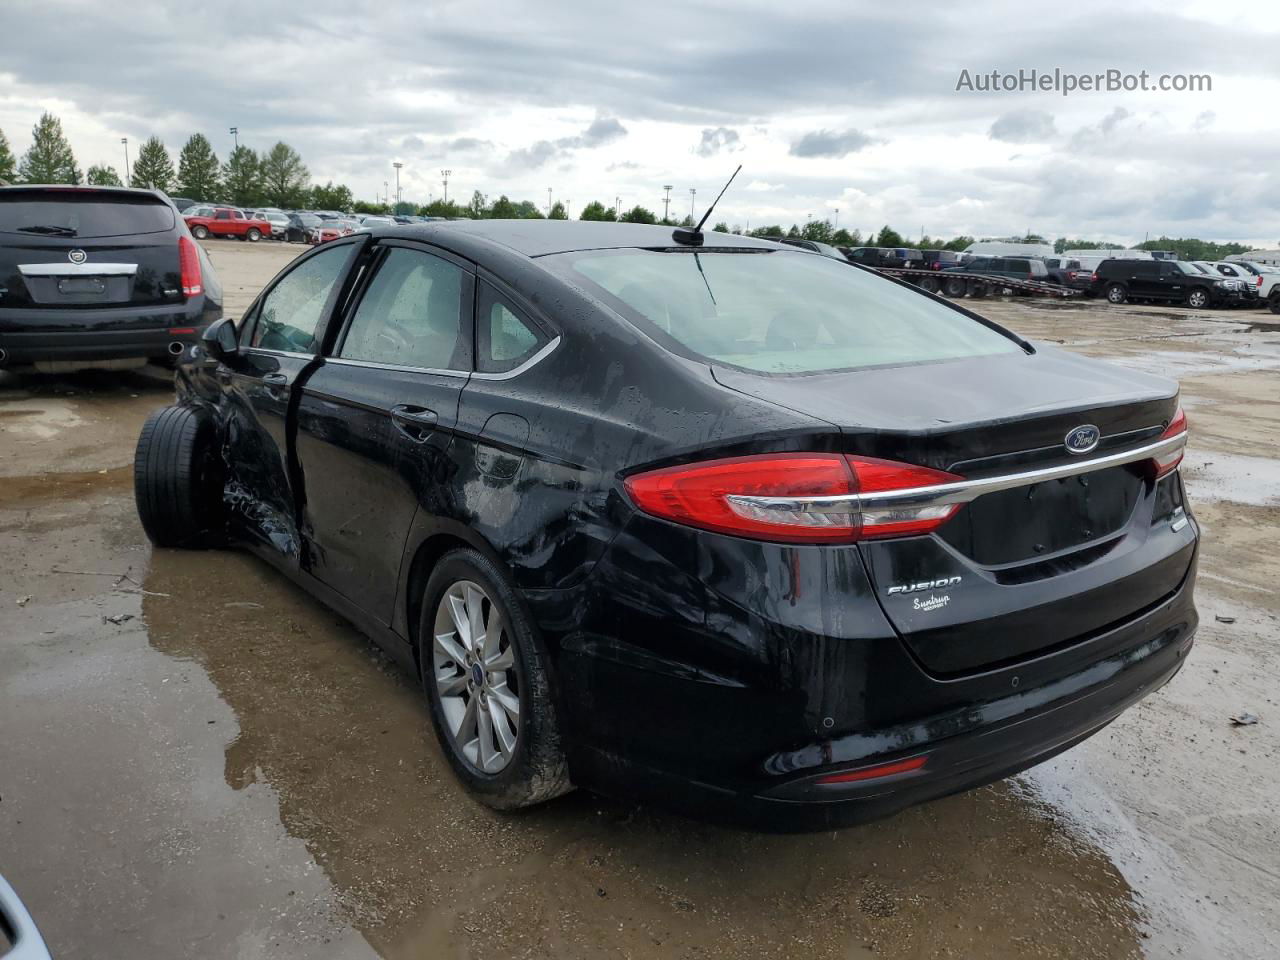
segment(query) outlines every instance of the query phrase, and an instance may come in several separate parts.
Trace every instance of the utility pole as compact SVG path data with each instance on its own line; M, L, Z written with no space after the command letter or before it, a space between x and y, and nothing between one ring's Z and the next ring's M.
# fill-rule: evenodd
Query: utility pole
M443 203L447 205L448 203L448 181L452 171L448 169L442 169L441 174L443 182Z
M393 166L396 172L396 181L397 191L396 208L393 208L393 214L398 207L401 201L400 173L403 163L398 161L394 161Z
M664 214L663 218L664 222L669 220L669 214L670 192L674 185L663 185L664 193Z
M230 135L233 135L234 141L235 149L238 150L238 126L233 126L229 128Z
M125 158L126 176L124 181L126 185L130 185L130 169L128 145L128 137L121 138L121 142L124 147Z
M696 188L690 188L691 205L690 212L690 217L691 221L695 221L695 210Z

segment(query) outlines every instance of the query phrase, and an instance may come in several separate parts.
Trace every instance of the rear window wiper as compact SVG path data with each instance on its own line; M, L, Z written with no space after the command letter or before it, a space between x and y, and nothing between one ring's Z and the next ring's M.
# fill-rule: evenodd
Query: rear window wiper
M67 236L69 237L77 235L77 231L69 226L57 225L34 225L16 228L18 232L26 232L50 235Z

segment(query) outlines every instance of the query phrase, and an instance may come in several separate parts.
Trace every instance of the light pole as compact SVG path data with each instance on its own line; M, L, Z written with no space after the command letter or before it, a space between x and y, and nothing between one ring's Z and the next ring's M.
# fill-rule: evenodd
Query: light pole
M448 203L448 181L452 171L448 169L442 169L440 172L442 177L443 185L443 202L446 206Z
M618 219L620 216L620 196L615 196L615 219Z
M670 192L674 185L664 185L664 216L663 218L664 222L669 221L669 214Z
M691 221L695 220L695 208L696 188L690 188L691 204L691 208L690 217Z
M834 217L833 231L838 230L839 214L839 209L837 206L834 210L835 218Z
M550 217L551 212L553 204L552 203L552 188L548 186L547 190L548 196L548 217Z
M396 173L397 196L396 205L393 209L393 213L397 211L401 201L400 173L403 163L398 161L392 163Z
M389 196L389 185L387 181L384 181L384 196L383 194L384 205L388 206L390 205Z
M238 150L238 126L233 126L229 128L230 135L233 135L235 149Z
M128 137L121 138L121 142L124 147L126 173L125 184L129 186L130 180L130 168L128 146Z

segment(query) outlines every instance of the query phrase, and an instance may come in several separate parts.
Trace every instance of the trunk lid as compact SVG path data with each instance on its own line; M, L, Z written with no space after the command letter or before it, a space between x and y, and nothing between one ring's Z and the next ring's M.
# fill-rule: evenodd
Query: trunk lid
M965 505L934 534L863 542L860 548L884 611L923 667L938 674L955 675L1010 663L1085 639L1157 602L1176 588L1191 563L1195 540L1191 530L1170 531L1172 511L1181 508L1181 488L1176 474L1154 485L1140 462L988 493ZM712 371L721 384L830 422L840 430L847 453L923 465L971 479L1001 476L1113 454L1157 440L1177 409L1177 386L1169 381L1048 348L1034 352L801 377L766 377L718 366ZM1067 452L1066 435L1085 424L1096 426L1102 437L1095 449L1080 457Z
M78 188L32 188L4 190L0 199L0 307L29 309L145 305L183 302L175 215L170 205L152 194Z

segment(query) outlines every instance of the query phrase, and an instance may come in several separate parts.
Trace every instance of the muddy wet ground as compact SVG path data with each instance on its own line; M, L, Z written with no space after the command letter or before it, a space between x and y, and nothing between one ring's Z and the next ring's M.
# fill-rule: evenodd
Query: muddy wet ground
M1203 623L1196 649L1178 678L1089 741L1022 776L856 829L801 837L753 835L577 793L524 815L498 815L471 802L455 784L430 732L424 704L410 682L355 631L247 554L150 550L133 511L130 463L138 426L172 391L152 372L0 380L0 871L21 891L57 956L499 958L620 957L1205 957L1268 958L1280 955L1280 653L1280 597L1280 326L1270 314L987 300L978 308L1030 338L1180 378L1194 433L1184 475L1205 533L1198 596ZM300 247L208 242L235 314ZM1234 728L1229 718L1248 711L1261 722Z

